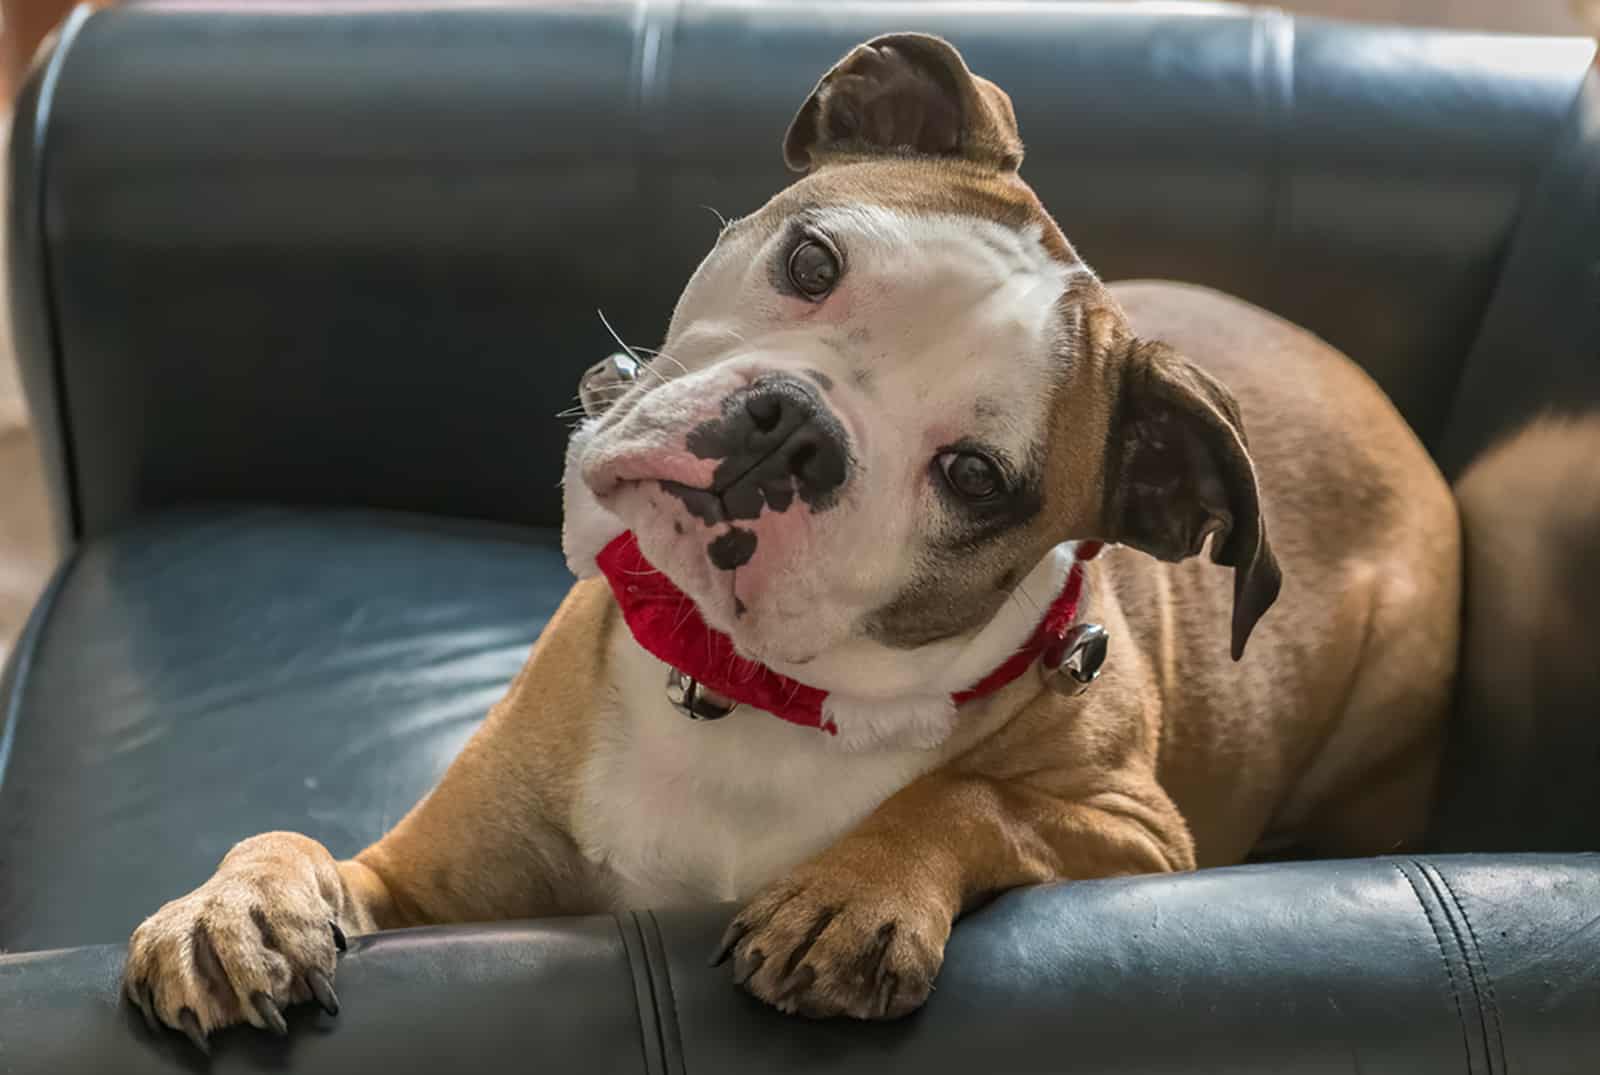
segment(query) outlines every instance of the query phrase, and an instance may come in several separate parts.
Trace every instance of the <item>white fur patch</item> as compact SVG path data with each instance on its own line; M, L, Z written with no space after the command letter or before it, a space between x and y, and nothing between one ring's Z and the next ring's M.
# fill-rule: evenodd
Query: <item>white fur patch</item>
M618 907L672 907L744 899L840 838L887 798L945 759L941 750L962 717L948 694L971 685L1022 645L1036 627L1044 609L1059 592L1073 561L1070 545L1056 548L1023 582L1028 611L1001 615L951 659L941 695L917 695L896 699L830 696L824 712L839 725L838 735L792 724L748 706L715 723L692 721L673 710L665 696L667 666L643 650L621 624L611 637L612 692L596 715L597 740L582 774L573 833L585 855L613 873Z
M831 736L746 707L717 722L693 722L672 709L665 697L666 665L644 652L620 626L611 640L614 696L597 701L597 739L582 774L572 830L583 853L615 874L620 907L682 906L744 899L838 839L888 797L943 759L937 751L903 748L841 754Z

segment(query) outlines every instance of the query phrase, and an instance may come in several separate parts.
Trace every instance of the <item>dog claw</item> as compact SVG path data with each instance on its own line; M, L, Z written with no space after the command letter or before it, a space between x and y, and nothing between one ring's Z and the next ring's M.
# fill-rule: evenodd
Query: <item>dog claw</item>
M884 972L883 978L879 986L876 1002L876 1018L887 1018L893 1006L898 988L898 976L892 972Z
M348 950L348 941L346 935L336 921L330 920L329 924L332 932L335 945L338 952L342 953Z
M774 1003L780 1006L792 1000L811 987L816 982L816 973L814 968L809 966L802 966L792 975L780 993L775 999Z
M321 970L313 968L305 974L306 983L316 1001L329 1016L338 1016L340 1009L339 1001L330 981Z
M710 967L717 967L727 962L737 945L749 931L749 926L736 919L725 931L709 962Z
M209 1056L211 1052L209 1043L200 1026L197 1016L193 1009L186 1007L180 1010L178 1017L181 1029L195 1047L203 1054Z
M286 1036L288 1032L288 1027L281 1011L271 997L263 991L258 991L251 996L252 1005L270 1030L279 1036Z
M765 961L765 954L757 950L745 955L740 955L735 961L733 978L736 985L743 986L760 970Z
M162 1028L154 1012L153 990L149 986L142 983L128 985L127 990L127 995L130 1001L140 1012L147 1029L153 1034L159 1034Z

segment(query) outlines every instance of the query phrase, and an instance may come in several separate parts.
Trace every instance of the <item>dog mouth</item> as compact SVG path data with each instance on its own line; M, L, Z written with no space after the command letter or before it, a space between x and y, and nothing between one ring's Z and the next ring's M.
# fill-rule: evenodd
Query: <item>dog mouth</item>
M667 478L615 478L603 492L597 490L595 495L606 507L621 508L623 517L649 512L648 522L670 522L675 537L688 540L691 536L711 538L705 545L705 554L711 565L720 571L733 572L749 563L755 553L758 542L754 530L738 525L719 491ZM653 487L677 502L682 511L663 505L659 498L650 494ZM642 498L645 508L629 510L626 506L630 501L636 504ZM648 520L640 518L630 521L636 530ZM691 535L692 523L698 523L701 534ZM743 609L736 604L736 612L742 615Z
M732 517L724 500L723 493L713 488L701 488L670 479L659 479L658 484L662 491L677 499L689 514L709 527L722 523L731 523Z

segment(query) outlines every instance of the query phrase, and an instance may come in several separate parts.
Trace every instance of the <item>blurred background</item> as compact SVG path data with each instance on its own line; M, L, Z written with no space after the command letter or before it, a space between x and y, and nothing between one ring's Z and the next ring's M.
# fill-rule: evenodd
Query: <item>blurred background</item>
M22 626L22 620L55 563L37 457L11 347L8 303L0 303L0 660ZM1474 30L1550 34L1600 34L1600 0L1281 0L1272 6L1297 14ZM0 0L0 129L9 131L10 103L40 45L74 5L68 0ZM315 0L299 0L297 7L315 8ZM1146 0L1119 0L1128 4Z

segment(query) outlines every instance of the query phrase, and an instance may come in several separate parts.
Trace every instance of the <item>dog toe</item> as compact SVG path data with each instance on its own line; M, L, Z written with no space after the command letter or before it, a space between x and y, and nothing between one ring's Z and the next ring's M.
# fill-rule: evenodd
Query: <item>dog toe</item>
M914 1010L927 1000L942 959L948 924L895 894L862 892L830 899L832 885L820 884L782 890L753 902L731 925L717 954L732 957L734 981L781 1011L816 1018L843 1016L865 1019L897 1018Z

